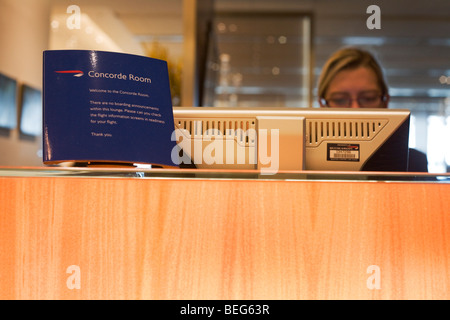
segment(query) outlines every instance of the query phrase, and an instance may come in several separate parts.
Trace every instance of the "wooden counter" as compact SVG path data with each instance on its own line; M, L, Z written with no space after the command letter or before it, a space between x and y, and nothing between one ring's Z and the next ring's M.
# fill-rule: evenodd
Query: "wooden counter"
M118 178L20 177L0 177L0 299L450 299L450 184L402 182L393 183L354 181L305 181L213 179L136 179Z

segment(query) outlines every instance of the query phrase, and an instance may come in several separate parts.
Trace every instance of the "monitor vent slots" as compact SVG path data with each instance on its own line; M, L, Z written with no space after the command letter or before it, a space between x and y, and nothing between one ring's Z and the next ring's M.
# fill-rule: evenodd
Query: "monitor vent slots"
M371 121L352 119L341 119L333 121L327 121L318 119L316 120L311 119L307 120L306 127L307 145L312 147L320 145L325 140L336 140L345 139L346 141L351 140L364 140L368 141L373 139L383 128L388 122L388 120L383 119Z
M194 120L190 119L176 119L175 125L176 129L184 130L186 132L194 139L210 139L218 135L222 136L223 139L233 139L241 145L250 146L254 146L256 142L256 125L254 119L234 119L223 120L211 119Z

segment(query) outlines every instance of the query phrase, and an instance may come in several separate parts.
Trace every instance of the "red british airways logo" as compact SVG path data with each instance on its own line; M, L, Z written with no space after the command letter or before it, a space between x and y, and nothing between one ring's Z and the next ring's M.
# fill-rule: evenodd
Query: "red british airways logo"
M61 71L55 71L56 73L61 74L71 74L75 77L82 77L84 74L85 73L79 70L63 70Z

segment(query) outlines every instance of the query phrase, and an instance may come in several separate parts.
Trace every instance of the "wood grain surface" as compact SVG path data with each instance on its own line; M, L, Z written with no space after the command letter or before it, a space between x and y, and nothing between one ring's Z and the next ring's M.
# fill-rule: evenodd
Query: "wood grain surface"
M448 199L450 188L449 184L360 182L159 179L51 178L1 177L0 182L0 299L334 299L450 299L450 205ZM74 278L80 287L73 288Z

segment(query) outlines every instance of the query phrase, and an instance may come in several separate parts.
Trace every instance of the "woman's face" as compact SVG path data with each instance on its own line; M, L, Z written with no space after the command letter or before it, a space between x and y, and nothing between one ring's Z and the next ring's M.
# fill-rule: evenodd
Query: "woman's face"
M325 98L325 102L321 100L320 102L321 106L351 108L386 108L388 103L387 98L382 96L381 88L379 87L376 75L372 69L365 67L359 67L355 69L343 70L336 74L330 83Z

